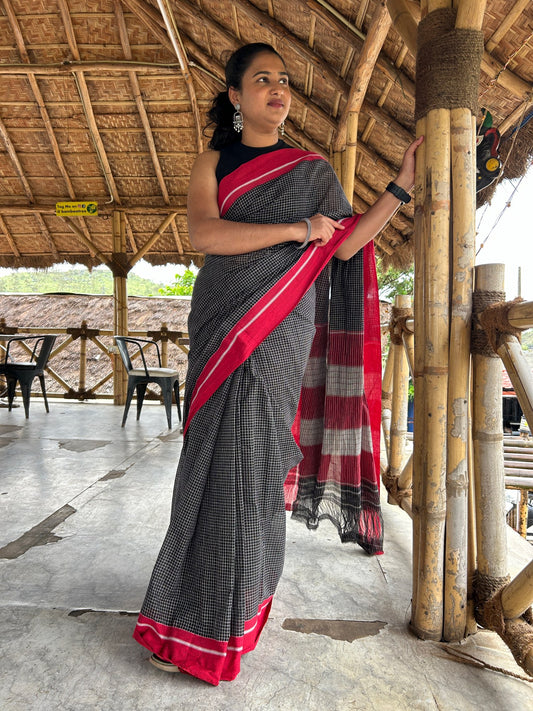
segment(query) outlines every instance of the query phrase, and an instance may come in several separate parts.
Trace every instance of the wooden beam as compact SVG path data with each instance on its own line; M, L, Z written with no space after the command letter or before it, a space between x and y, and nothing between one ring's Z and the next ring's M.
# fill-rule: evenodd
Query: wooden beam
M382 0L377 5L373 15L367 36L359 56L345 106L338 122L337 135L334 144L333 151L340 151L346 143L347 126L350 113L359 113L363 105L364 97L378 57L391 25L391 18L384 1Z
M139 20L146 26L157 40L167 49L174 54L174 49L171 41L165 29L164 23L160 13L151 5L143 0L120 0L134 15Z
M128 74L136 104L149 148L150 154L159 185L165 202L168 206L170 200L167 188L161 167L153 134L147 113L143 102L139 84L136 73L130 70ZM114 0L115 9L122 46L127 60L131 60L132 56L121 0ZM183 247L177 226L174 220L171 224L171 228L173 233L177 249L180 254L183 254ZM132 243L133 250L137 252L137 247L130 222L125 220L125 229L129 236Z

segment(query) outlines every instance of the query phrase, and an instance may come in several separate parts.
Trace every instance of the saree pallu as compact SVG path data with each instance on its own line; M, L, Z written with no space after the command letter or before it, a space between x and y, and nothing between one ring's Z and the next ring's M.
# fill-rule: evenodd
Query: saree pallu
M189 320L190 349L184 408L186 420L183 445L173 494L170 525L156 563L134 634L135 639L153 652L191 674L213 684L237 677L241 656L254 648L266 621L283 566L285 545L285 510L284 483L288 473L303 457L292 433L304 372L315 336L315 282L336 249L351 232L357 222L329 164L317 155L294 149L282 149L247 162L221 181L219 188L220 215L227 220L252 223L294 223L319 212L345 222L346 229L337 231L327 247L310 246L301 251L293 241L235 257L208 255L195 283Z

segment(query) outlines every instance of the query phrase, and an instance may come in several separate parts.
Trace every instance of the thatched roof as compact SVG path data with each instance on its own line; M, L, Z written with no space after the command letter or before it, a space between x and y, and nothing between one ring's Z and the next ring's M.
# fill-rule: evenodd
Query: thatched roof
M372 20L381 3L371 0L196 0L2 0L0 14L0 266L44 266L63 261L93 265L113 259L112 210L124 212L128 257L143 255L152 264L200 262L188 239L185 211L188 178L195 156L208 145L202 130L206 110L214 94L221 89L225 56L242 43L259 40L272 43L286 60L293 88L293 101L286 134L289 142L331 156L334 148L342 150L342 136L337 133L352 85L357 82L364 52L373 48ZM392 24L379 52L361 108L353 204L357 211L365 210L395 174L406 146L414 135L415 57ZM533 53L533 4L527 0L488 0L483 29L485 48L479 92L480 105L489 109L515 156L531 160L532 133L519 150L512 134L532 109ZM402 261L412 230L413 204L403 207L377 240L378 253ZM56 201L97 200L100 216L66 220L54 214ZM420 3L403 0L417 19L420 15Z

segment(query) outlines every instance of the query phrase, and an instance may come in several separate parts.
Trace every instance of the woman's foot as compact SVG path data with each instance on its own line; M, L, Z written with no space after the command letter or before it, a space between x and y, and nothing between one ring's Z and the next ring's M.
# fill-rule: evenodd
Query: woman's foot
M178 667L156 655L157 654L152 654L149 660L152 665L161 670L168 672L173 672L173 673L182 671Z

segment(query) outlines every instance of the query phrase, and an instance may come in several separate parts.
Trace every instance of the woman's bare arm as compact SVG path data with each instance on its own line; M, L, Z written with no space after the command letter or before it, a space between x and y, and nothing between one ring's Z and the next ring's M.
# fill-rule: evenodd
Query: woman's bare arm
M335 256L342 260L346 260L350 258L381 231L398 209L401 202L391 193L386 190L378 199L362 216L351 234L335 252ZM423 135L409 145L406 150L398 176L394 182L408 193L414 185L415 165L415 154L418 147L423 141Z

